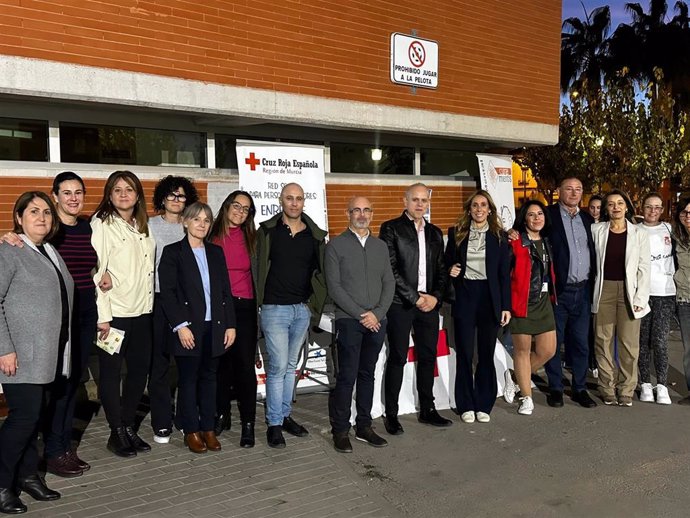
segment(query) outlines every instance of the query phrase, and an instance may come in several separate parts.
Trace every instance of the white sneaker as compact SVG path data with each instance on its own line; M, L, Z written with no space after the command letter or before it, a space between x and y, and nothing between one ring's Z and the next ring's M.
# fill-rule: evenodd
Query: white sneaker
M520 398L520 404L518 410L518 414L523 415L531 415L534 408L534 404L532 398L529 396L525 396Z
M669 395L667 387L663 385L657 384L656 387L656 401L658 404L669 405L672 403L671 399Z
M514 403L514 399L517 392L517 387L513 380L511 373L508 368L504 373L504 377L505 383L503 396L505 401L510 404Z
M489 423L490 421L490 415L486 413L482 412L476 412L476 418L478 422L483 423Z
M640 402L654 402L653 388L651 383L641 383L641 390L639 398Z
M475 413L472 411L467 411L461 414L461 420L465 423L474 423L475 421Z

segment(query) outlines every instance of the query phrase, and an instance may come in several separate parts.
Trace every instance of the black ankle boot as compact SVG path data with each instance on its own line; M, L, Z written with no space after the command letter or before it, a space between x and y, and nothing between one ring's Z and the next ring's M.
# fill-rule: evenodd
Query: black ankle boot
M59 492L49 489L39 475L35 474L30 476L18 479L17 484L18 491L24 491L37 501L51 501L60 499L61 495Z
M116 455L122 457L133 457L137 455L136 451L132 446L127 436L124 425L111 429L111 433L107 445L108 450L109 450Z
M10 488L0 488L0 512L6 514L19 514L27 512L27 507L23 503L15 492L15 491Z
M255 446L255 430L254 432L255 422L243 422L241 426L241 433L240 446L244 448L251 448Z
M214 431L217 436L221 434L224 430L231 430L231 415L229 412L224 414L218 414L215 420Z
M151 446L142 439L135 430L130 426L125 427L125 432L128 440L132 447L138 452L147 452L151 450Z

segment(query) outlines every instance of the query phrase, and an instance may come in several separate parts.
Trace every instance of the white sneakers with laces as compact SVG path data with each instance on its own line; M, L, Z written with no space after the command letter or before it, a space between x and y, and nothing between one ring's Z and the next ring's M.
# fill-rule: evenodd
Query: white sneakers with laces
M513 379L510 369L507 369L504 373L504 379L505 381L503 398L507 403L512 404L514 401L515 396L518 391L518 389Z
M466 411L461 414L461 420L465 423L474 423L475 421L475 413L472 411Z
M531 415L534 409L534 405L533 400L530 396L524 396L520 398L520 404L518 410L518 414L523 415Z
M649 383L642 383L640 386L641 389L639 399L642 402L654 402L653 386Z
M672 403L671 399L669 395L668 388L665 386L657 383L656 388L656 403L664 405L669 405Z

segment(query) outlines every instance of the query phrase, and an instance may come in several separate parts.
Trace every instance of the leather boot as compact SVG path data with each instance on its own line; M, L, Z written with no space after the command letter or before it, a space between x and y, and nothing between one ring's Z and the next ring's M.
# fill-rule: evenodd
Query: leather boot
M83 474L83 469L79 467L67 453L57 457L46 459L46 471L57 476L65 478L76 477Z
M110 436L107 444L107 448L116 455L122 457L133 457L137 455L137 453L130 443L123 425L119 427L113 428L112 427Z
M17 486L18 492L24 491L37 501L52 501L60 499L61 495L59 492L49 489L45 484L38 474L34 474L27 477L18 479Z
M9 488L0 488L0 512L6 514L19 514L27 512L27 508L14 491Z
M224 414L220 414L216 417L215 422L214 431L217 436L221 435L224 430L231 430L231 414L228 412Z
M244 448L253 448L255 445L255 422L242 422L241 433L240 446Z
M66 451L66 455L73 461L73 463L83 471L87 471L91 468L90 464L83 460L79 458L75 450L70 450Z
M194 453L201 454L207 452L207 448L199 432L194 432L192 433L186 433L184 437L184 444L188 446L189 450Z
M129 441L131 445L136 451L141 452L147 452L151 450L151 446L143 440L131 426L125 427L125 432Z
M201 436L208 450L216 452L221 450L221 445L216 436L214 431L202 431Z

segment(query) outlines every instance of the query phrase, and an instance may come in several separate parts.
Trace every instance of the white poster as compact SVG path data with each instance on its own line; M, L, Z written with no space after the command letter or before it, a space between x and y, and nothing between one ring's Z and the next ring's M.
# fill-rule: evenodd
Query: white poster
M508 155L499 155L477 154L481 183L481 187L490 194L497 208L500 217L506 230L512 228L515 217L515 212L512 173L512 157Z
M324 146L315 146L284 143L238 140L236 148L239 174L239 187L251 194L256 205L256 224L271 218L280 211L279 197L282 189L288 183L297 183L303 188L305 196L304 212L322 229L328 230L324 168Z

